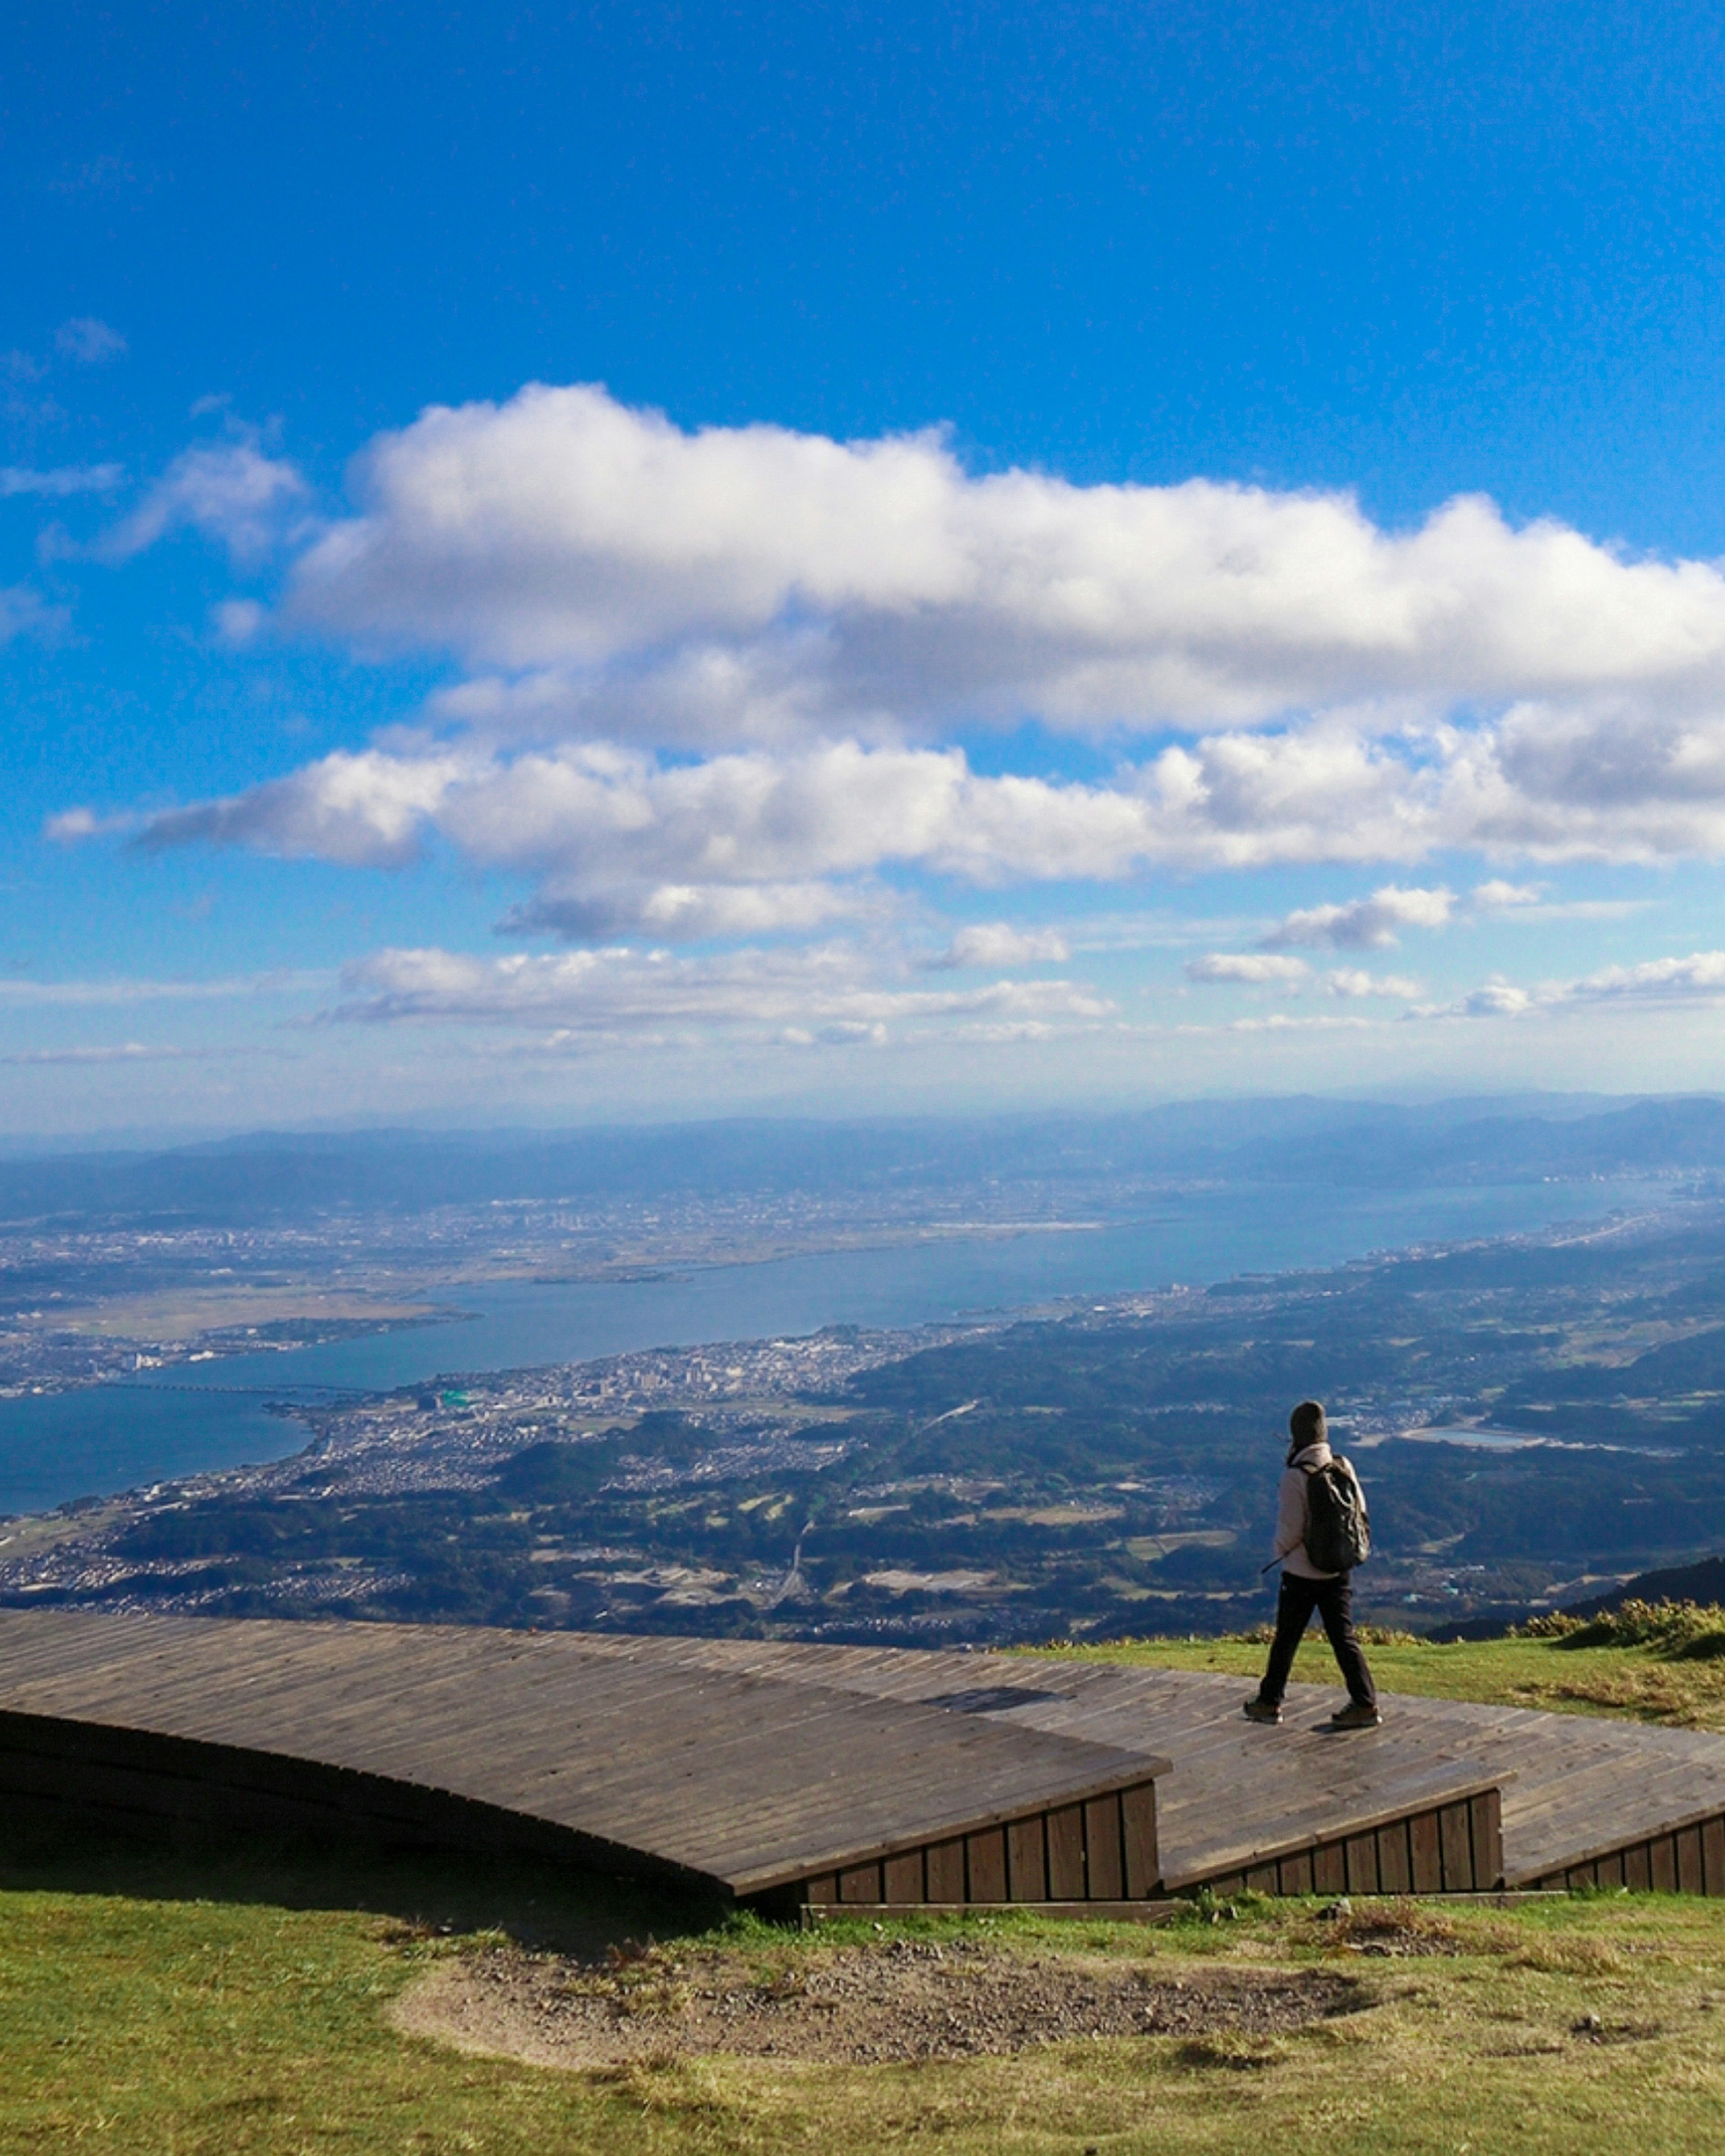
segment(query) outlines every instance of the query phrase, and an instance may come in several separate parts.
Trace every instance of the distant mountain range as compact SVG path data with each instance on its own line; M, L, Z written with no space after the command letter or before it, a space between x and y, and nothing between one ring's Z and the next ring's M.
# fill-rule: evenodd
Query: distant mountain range
M1040 1210L1059 1193L1124 1211L1145 1185L1175 1181L1387 1188L1614 1177L1725 1174L1725 1100L1698 1096L1597 1104L1575 1096L1398 1106L1296 1098L1178 1103L1130 1114L834 1122L764 1119L565 1132L264 1133L158 1151L92 1152L0 1161L0 1222L86 1217L134 1223L157 1219L236 1226L348 1209L407 1212L496 1201L839 1192L890 1200L971 1188L1034 1197Z

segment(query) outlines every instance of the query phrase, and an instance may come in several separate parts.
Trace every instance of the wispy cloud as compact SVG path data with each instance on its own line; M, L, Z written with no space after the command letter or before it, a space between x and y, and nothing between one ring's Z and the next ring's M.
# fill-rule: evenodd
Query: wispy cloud
M296 994L327 989L336 977L321 969L277 969L259 973L202 979L155 978L123 976L42 981L17 978L0 978L0 1007L99 1006L159 1002L193 1002Z
M125 562L172 531L190 528L219 540L239 559L255 559L280 541L290 516L309 496L306 483L293 465L265 455L254 439L244 439L189 449L148 489L136 509L100 542L97 551L105 559Z
M123 467L115 462L89 465L66 466L40 470L14 466L0 467L0 497L33 495L60 500L84 493L109 494L115 490L124 478Z
M374 1024L428 1021L554 1029L559 1040L684 1040L738 1029L794 1045L886 1040L895 1028L973 1032L978 1028L1091 1025L1111 1017L1114 1005L1082 984L1064 980L999 981L972 988L935 990L905 985L890 961L857 945L838 942L790 950L747 950L707 959L617 948L485 960L438 948L384 951L348 968L342 978L347 996L331 1014L340 1021Z
M1399 942L1398 930L1409 927L1439 930L1449 923L1455 900L1448 888L1404 888L1385 886L1367 897L1344 903L1328 904L1292 912L1263 939L1260 947L1268 952L1296 947L1340 949L1358 949L1392 947Z
M54 348L59 356L80 364L100 364L123 356L128 349L126 339L105 322L93 316L78 316L64 322L55 332Z

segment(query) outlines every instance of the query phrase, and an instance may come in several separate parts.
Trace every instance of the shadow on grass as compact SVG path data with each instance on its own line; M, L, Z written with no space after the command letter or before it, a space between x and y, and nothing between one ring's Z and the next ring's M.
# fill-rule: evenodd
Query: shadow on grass
M668 1941L709 1931L726 1920L729 1905L690 1891L590 1874L526 1857L319 1845L305 1840L229 1840L185 1849L143 1845L86 1828L44 1826L12 1834L0 1861L0 1892L109 1896L148 1901L192 1901L372 1913L429 1937L497 1933L525 1948L590 1959L624 1939Z

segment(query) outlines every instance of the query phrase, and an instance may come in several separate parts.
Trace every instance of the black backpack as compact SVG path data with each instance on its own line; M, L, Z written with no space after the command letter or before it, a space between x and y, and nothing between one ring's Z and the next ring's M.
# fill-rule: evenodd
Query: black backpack
M1363 1491L1353 1467L1346 1459L1337 1455L1324 1466L1307 1471L1307 1523L1304 1543L1307 1558L1317 1571L1327 1573L1347 1573L1369 1558L1371 1547L1368 1515Z

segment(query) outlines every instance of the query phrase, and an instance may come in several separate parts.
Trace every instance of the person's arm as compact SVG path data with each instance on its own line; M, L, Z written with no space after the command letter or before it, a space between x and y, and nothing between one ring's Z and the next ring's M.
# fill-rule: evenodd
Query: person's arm
M1273 1553L1273 1560L1283 1559L1304 1543L1308 1523L1306 1476L1301 1470L1292 1468L1285 1471L1279 1487L1278 1513Z

